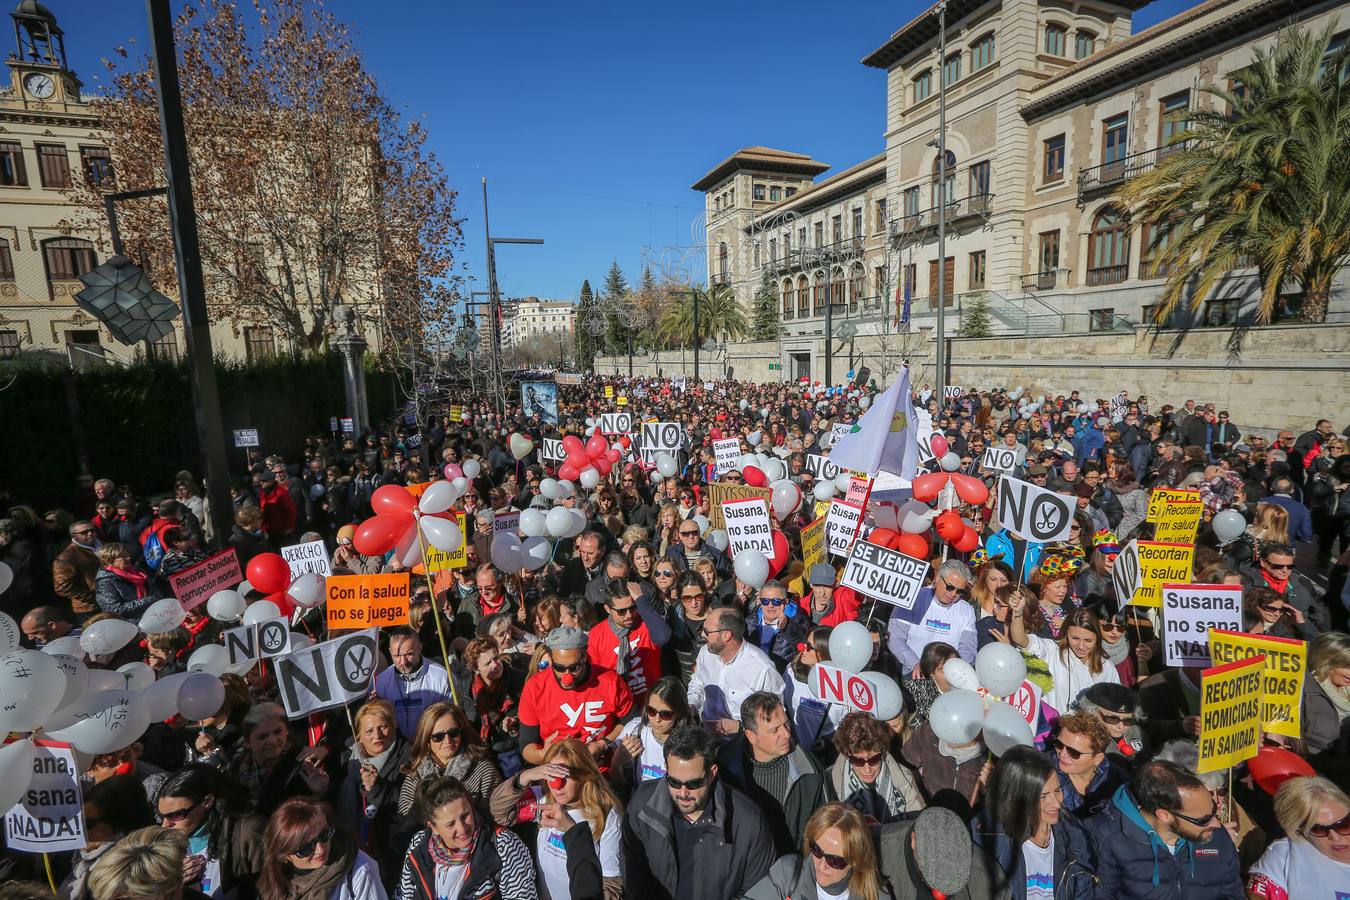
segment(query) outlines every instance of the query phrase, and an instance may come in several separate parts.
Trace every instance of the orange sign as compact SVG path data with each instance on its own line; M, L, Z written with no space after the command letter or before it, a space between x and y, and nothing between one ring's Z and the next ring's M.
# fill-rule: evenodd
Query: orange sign
M387 574L331 576L326 579L326 591L327 625L330 631L409 625L410 578L408 572Z

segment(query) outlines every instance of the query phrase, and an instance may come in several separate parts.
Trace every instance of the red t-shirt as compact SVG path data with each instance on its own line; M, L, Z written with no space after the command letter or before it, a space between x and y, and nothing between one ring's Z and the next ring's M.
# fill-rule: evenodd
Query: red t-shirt
M589 683L577 690L564 690L551 672L541 672L526 682L519 705L519 719L524 726L538 726L541 742L555 735L589 740L609 733L619 721L628 715L633 705L633 696L627 684L613 670L593 668Z
M660 648L652 643L646 624L642 623L629 633L628 673L624 676L633 695L640 700L644 699L652 684L661 677ZM589 633L588 655L593 666L599 669L615 669L619 645L618 638L606 619L594 626Z

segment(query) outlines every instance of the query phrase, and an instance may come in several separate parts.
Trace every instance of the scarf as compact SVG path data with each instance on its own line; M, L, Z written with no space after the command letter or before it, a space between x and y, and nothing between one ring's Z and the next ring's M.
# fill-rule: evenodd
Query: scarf
M618 651L616 664L614 667L615 673L622 677L627 675L630 667L629 658L631 647L629 636L631 629L622 628L609 619L607 624L616 636L618 641Z
M1272 577L1264 568L1260 568L1260 572L1267 585L1273 590L1282 595L1286 593L1289 579L1277 580Z
M346 878L354 863L357 850L355 844L338 832L333 841L329 853L329 860L320 868L307 871L296 871L284 896L284 900L326 900L337 886Z
M907 799L892 781L889 765L884 761L874 785L869 785L860 779L853 768L849 765L846 783L846 796L850 796L860 791L874 793L881 801L892 818L897 817L904 813L907 807Z
M506 601L506 595L504 590L497 604L491 605L485 602L481 594L478 597L478 602L481 613L485 618L503 611Z
M63 891L63 895L73 900L86 900L90 895L87 889L87 881L92 869L100 856L117 843L123 835L119 834L91 849L81 849L76 852L68 890Z
M1317 681L1322 688L1333 705L1337 713L1339 721L1343 723L1350 717L1350 688L1343 688L1333 685L1329 679Z
M467 847L460 849L448 848L439 835L432 831L427 845L430 856L437 867L448 867L466 865L471 857L482 833L482 828L480 824L476 829L473 839Z
M945 741L939 738L938 749L941 754L954 760L959 766L979 756L985 752L985 747L981 741L975 741L971 745L963 747L954 747Z
M1110 663L1114 666L1118 665L1125 661L1129 656L1130 648L1129 641L1122 636L1116 643L1101 642L1102 649Z
M490 742L493 729L514 707L516 699L508 695L505 675L494 684L490 685L482 679L480 675L474 674L470 690L480 717L480 736L484 742Z
M145 598L147 592L146 587L147 576L141 573L112 566L106 566L107 570L113 573L133 585L135 589L137 599Z

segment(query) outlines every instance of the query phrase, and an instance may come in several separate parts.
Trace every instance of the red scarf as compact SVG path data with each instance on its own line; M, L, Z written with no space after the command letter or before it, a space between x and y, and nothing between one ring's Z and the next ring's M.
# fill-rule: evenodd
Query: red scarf
M1274 579L1270 573L1263 568L1260 569L1262 576L1271 589L1282 595L1286 593L1288 582L1288 578L1281 580Z
M137 599L145 598L147 592L146 587L147 576L141 573L123 569L112 566L105 567L119 577L129 582L135 587Z

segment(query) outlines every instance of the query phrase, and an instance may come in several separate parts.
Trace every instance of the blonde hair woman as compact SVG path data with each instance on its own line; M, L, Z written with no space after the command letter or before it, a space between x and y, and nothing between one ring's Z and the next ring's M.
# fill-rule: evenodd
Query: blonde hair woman
M868 827L862 815L853 807L840 802L830 802L818 808L806 823L800 856L795 854L784 856L772 865L768 873L745 894L747 900L812 900L845 893L850 900L892 900L892 895L879 876L875 851Z
M1308 675L1304 683L1302 735L1308 754L1325 754L1330 762L1338 760L1341 767L1350 751L1350 633L1335 631L1321 634L1308 645Z
M1270 503L1258 503L1252 524L1248 526L1243 535L1236 540L1231 551L1232 558L1239 562L1254 563L1259 559L1264 547L1269 544L1290 544L1288 531L1289 515L1284 507Z
M95 900L160 900L181 895L183 884L184 861L188 848L187 836L171 829L149 826L132 832L109 848L94 865L89 878L88 886Z
M1272 843L1251 870L1247 885L1249 897L1307 898L1341 896L1337 890L1350 884L1350 798L1330 780L1320 777L1294 777L1281 785L1275 796L1275 815L1286 836Z

